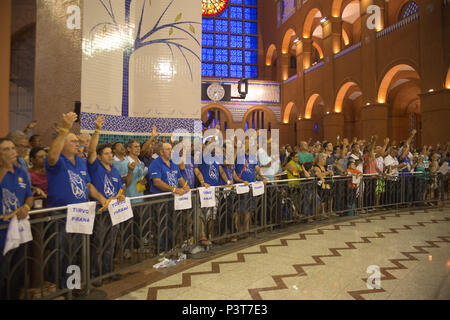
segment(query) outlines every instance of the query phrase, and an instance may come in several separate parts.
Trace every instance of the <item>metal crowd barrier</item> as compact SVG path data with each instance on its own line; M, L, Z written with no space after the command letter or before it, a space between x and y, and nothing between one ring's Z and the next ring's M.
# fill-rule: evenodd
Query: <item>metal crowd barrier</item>
M216 243L249 234L282 227L288 224L327 219L331 216L357 215L383 208L398 208L404 206L423 206L436 205L449 200L449 174L431 176L426 173L410 173L396 177L372 175L363 175L356 185L350 176L338 176L327 178L324 183L316 178L272 181L267 184L263 195L254 197L251 193L247 196L237 194L234 188L225 186L216 188L216 208L209 210L201 207L198 193L195 188L192 193L192 210L174 211L174 202L172 193L131 198L134 218L113 227L108 213L96 214L93 235L67 234L65 230L66 207L30 211L33 240L6 254L0 265L0 299L48 299L61 298L72 299L77 291L67 288L67 280L73 271L68 272L67 267L72 265L80 267L82 294L88 294L96 282L118 275L139 265L153 261L160 257L187 251L199 244L200 230L207 230L208 218L211 222L210 239ZM248 210L252 212L248 230L245 229L245 214ZM0 229L6 229L4 224Z

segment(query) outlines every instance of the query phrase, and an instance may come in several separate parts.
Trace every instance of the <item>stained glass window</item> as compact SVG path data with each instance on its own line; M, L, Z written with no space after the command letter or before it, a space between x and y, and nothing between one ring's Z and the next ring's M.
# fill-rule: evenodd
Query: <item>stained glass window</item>
M229 0L228 5L223 12L215 16L211 17L204 16L202 20L202 29L203 33L202 40L202 76L209 77L254 78L258 78L258 15L257 0Z
M213 16L217 15L221 13L225 10L228 5L229 0L202 0L202 15L205 16Z
M419 7L417 3L414 1L409 1L403 6L399 16L399 20L405 19L406 18L418 12Z

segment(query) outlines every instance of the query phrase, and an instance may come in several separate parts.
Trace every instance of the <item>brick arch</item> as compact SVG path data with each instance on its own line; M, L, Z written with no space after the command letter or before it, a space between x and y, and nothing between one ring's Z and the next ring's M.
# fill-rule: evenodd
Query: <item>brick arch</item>
M390 67L387 72L385 72L383 77L379 84L378 89L377 99L378 103L385 103L387 99L387 95L390 87L395 76L404 68L413 69L420 79L420 76L416 69L412 64L408 63L399 63Z
M203 107L201 113L201 117L202 121L206 121L207 117L207 112L212 109L218 109L221 111L223 111L223 115L225 116L225 120L222 116L222 120L225 121L227 121L228 128L230 128L233 122L233 118L231 113L227 108L222 105L218 104L208 104Z
M446 89L450 89L450 67L449 67L446 77L445 83L445 87Z
M294 101L292 101L288 103L285 108L284 111L282 120L284 124L288 124L289 123L290 115L292 109L295 108L295 104L296 105Z
M305 18L302 30L302 34L303 38L310 39L312 36L312 29L314 22L315 16L319 11L321 15L323 18L323 15L322 10L316 7L313 7L308 13Z
M266 66L272 66L272 64L277 55L277 51L275 44L272 43L269 47L267 51L266 58Z
M341 9L343 0L333 0L332 5L332 12L331 10L332 17L333 17L337 18L341 16Z
M342 38L344 42L344 44L346 47L349 43L350 45L350 40L348 35L347 32L346 32L344 27L342 27Z
M321 59L323 59L324 55L323 51L319 44L315 41L314 40L312 44L315 49L319 52L320 58Z
M316 93L310 96L306 105L304 116L306 119L310 119L312 115L313 108L318 98L320 98L323 100L324 100L321 96L320 94Z
M265 120L267 119L271 124L272 128L274 128L278 126L278 122L276 117L273 111L267 107L265 106L254 106L250 108L249 108L243 117L242 124L243 128L245 128L245 124L247 120L247 119L251 114L254 111L261 110L265 112L266 113Z
M359 84L354 81L347 81L343 84L342 84L336 95L334 110L334 112L338 113L342 112L342 105L346 95L350 88L354 87L354 86L358 87L361 92L361 86L360 88Z
M351 3L358 2L359 2L361 6L361 1L359 0L333 0L331 10L331 16L335 18L340 18L346 6Z
M289 51L289 45L293 36L296 36L296 33L294 29L293 28L289 28L285 33L283 38L281 51L283 55L284 54L287 54Z

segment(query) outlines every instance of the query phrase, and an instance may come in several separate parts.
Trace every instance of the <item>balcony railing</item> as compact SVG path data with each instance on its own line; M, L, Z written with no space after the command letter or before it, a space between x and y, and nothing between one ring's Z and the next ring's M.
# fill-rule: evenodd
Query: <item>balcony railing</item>
M286 84L294 80L296 80L298 75L296 74L290 77L284 81L284 84Z
M384 29L378 32L377 31L376 37L377 39L382 37L405 26L410 23L418 19L419 18L419 14L418 12L400 21L395 24Z
M334 55L335 60L336 59L345 55L348 53L353 51L361 47L361 42L358 42L358 43L347 48L341 51Z
M308 73L321 67L324 65L324 61L323 60L321 61L315 65L312 66L307 69L304 70L305 74L309 74Z

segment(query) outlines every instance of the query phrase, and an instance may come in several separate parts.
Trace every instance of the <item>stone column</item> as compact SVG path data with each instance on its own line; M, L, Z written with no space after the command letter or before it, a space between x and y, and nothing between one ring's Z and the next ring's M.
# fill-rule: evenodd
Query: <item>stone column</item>
M384 1L374 0L361 1L361 47L360 52L361 70L365 70L362 74L361 88L363 93L363 104L377 102L377 95L378 89L376 85L377 83L377 48L376 29L369 29L367 25L367 20L372 16L366 12L369 5L378 5L381 9L382 16L384 12Z
M444 36L445 25L443 21L442 4L443 1L437 0L425 0L420 2L419 10L420 18L420 69L419 73L421 77L422 89L423 92L427 92L431 89L437 91L443 88L442 78L443 80L448 69L448 61L444 63L444 45L443 41L447 41Z
M289 55L287 54L281 54L281 56L279 60L279 67L280 73L279 80L284 81L288 79L289 75L289 64L290 66Z
M324 140L332 142L336 141L336 136L344 137L344 115L340 113L330 113L332 114L325 115L324 118L323 122L324 130Z
M437 143L446 144L450 139L450 127L449 123L450 115L450 90L443 89L439 91L420 94L422 119L422 145L436 145Z
M10 79L11 43L11 13L12 7L11 0L2 0L0 3L0 137L3 137L7 135L9 130L9 99L10 89L9 85Z
M315 136L314 133L314 124L313 120L309 119L302 119L297 122L297 132L298 134L297 141L307 141Z
M306 69L310 67L311 65L312 44L312 39L304 39L302 40L303 46L303 69Z
M385 104L371 104L363 106L361 111L362 139L369 141L372 135L378 135L379 139L384 139L384 137L388 137L388 111L389 105Z
M68 29L67 24L68 16L67 8L72 5L78 5L81 9L81 0L62 1L56 0L37 0L36 44L35 87L34 119L39 122L39 132L43 139L43 144L49 144L54 133L52 128L53 122L62 123L61 114L74 111L74 102L81 99L82 36L81 29ZM79 124L74 125L74 132L79 131Z

